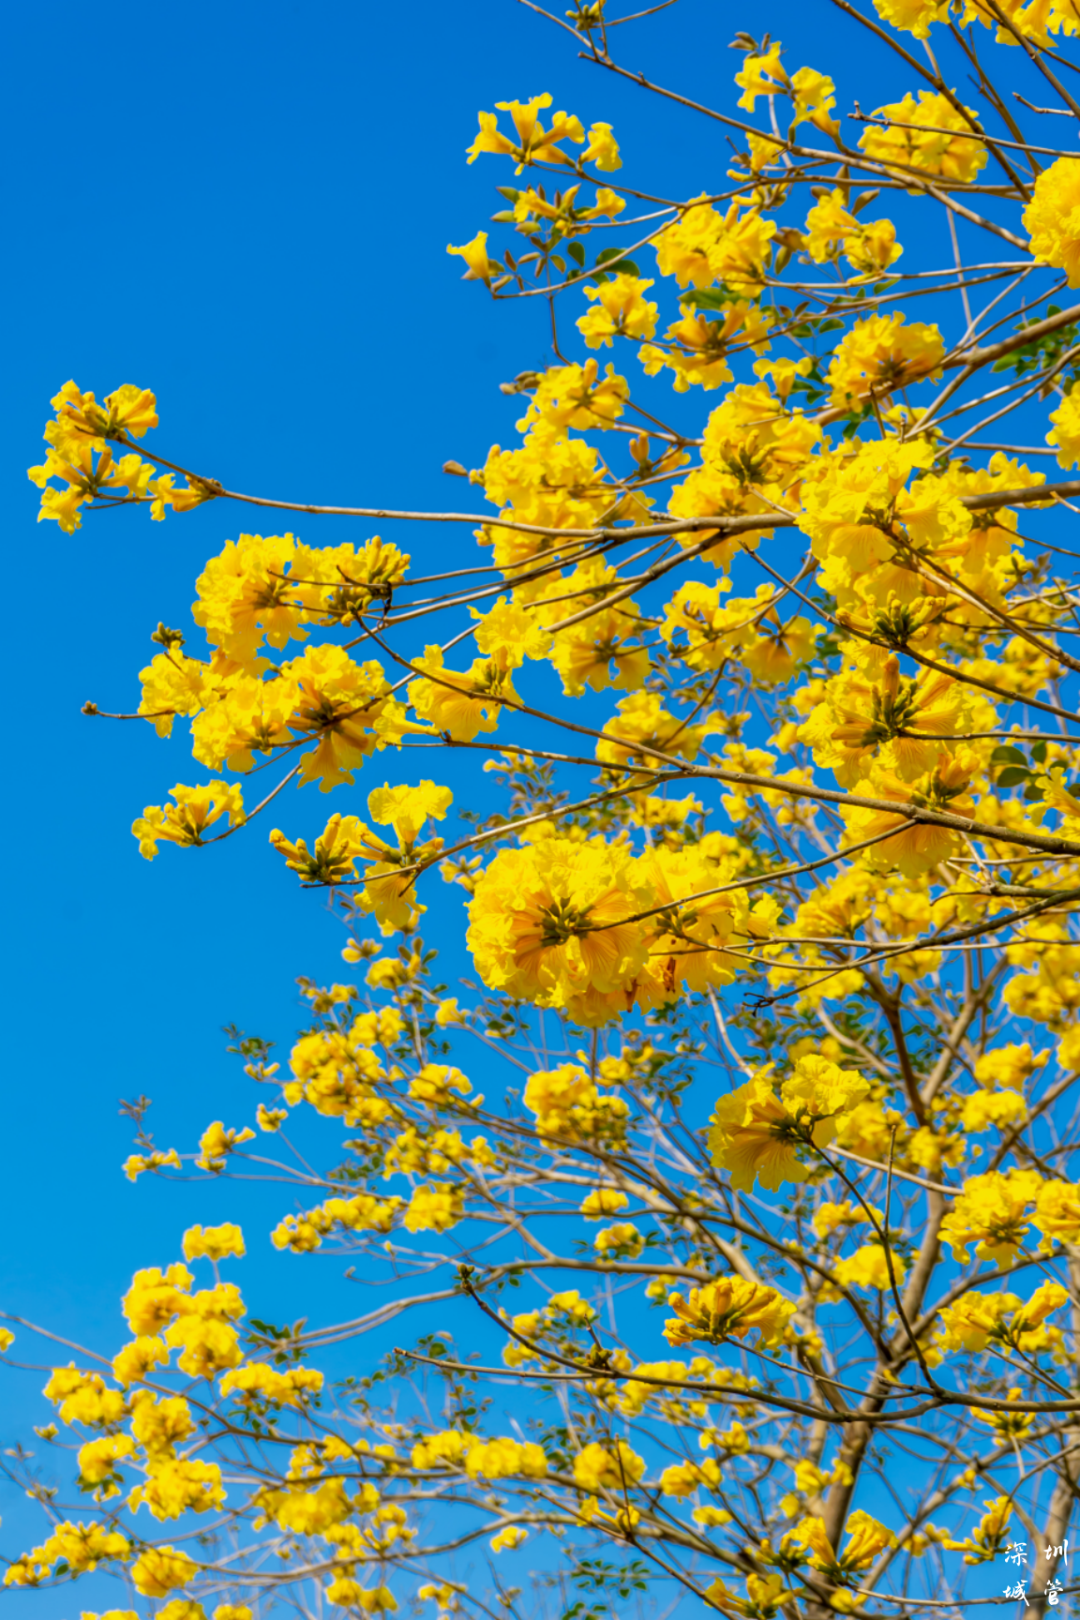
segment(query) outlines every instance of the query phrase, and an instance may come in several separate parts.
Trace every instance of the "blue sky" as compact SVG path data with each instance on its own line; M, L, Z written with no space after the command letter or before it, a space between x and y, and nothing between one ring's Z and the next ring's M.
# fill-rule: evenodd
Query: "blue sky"
M74 538L35 522L37 498L24 469L39 457L49 398L69 376L101 395L127 380L154 389L159 401L158 449L245 491L319 501L441 508L479 495L439 472L448 456L475 467L493 441L511 442L518 405L498 394L498 381L550 360L543 305L497 307L444 254L484 225L507 173L493 162L463 163L480 106L550 88L558 106L613 123L637 182L686 195L715 185L728 153L723 133L579 61L569 36L510 0L415 1L410 5L169 0L102 22L68 0L9 13L4 94L7 216L16 226L4 264L6 323L0 471L21 598L9 619L9 681L25 723L10 740L8 802L22 805L8 848L6 1152L0 1186L0 1304L103 1350L120 1343L118 1299L135 1267L174 1259L185 1225L240 1217L254 1249L241 1278L255 1314L296 1315L339 1292L332 1262L302 1265L261 1242L287 1197L274 1190L127 1184L119 1172L131 1137L116 1102L145 1092L159 1142L188 1150L210 1118L246 1123L255 1100L220 1031L230 1021L285 1043L299 1016L295 976L342 977L341 935L316 896L301 893L259 833L185 858L166 848L152 866L139 858L129 823L177 780L199 779L183 739L166 746L146 727L84 719L81 703L131 710L157 620L184 626L203 560L255 519L221 503L156 526L141 511L90 515ZM626 60L732 111L730 35L763 13L689 0L625 40ZM873 47L838 62L833 10L785 3L766 8L791 57L837 74L875 70ZM39 1420L39 1374L0 1379L0 1436L6 1445ZM417 563L480 560L467 529L409 534ZM296 520L306 541L363 540L374 526L350 520ZM311 833L325 807L310 790L281 813L288 831ZM26 1505L3 1491L5 1551L15 1552ZM75 1608L64 1593L17 1599L44 1620Z

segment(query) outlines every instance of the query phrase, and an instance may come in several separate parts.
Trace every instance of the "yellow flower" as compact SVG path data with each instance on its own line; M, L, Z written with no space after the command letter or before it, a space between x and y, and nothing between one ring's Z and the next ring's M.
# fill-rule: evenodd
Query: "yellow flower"
M69 381L51 401L59 419L78 431L92 437L129 433L140 438L147 430L158 425L155 396L149 391L132 384L124 384L98 405L92 392L83 394L73 381Z
M895 814L881 809L858 808L841 811L850 843L873 838L880 840L861 857L869 869L883 872L895 867L906 878L919 879L949 857L957 846L958 834L945 827L919 822L889 836L890 829L902 828L905 818L901 809ZM973 806L966 793L978 763L971 750L960 746L954 756L940 752L936 768L908 784L887 768L873 766L864 780L854 783L854 791L861 796L894 801L899 805L927 806L961 816L972 813Z
M472 1091L471 1082L457 1068L435 1064L425 1064L409 1085L409 1095L431 1107L442 1109L460 1105L460 1099ZM449 1022L458 1021L452 1017Z
M621 1493L641 1480L645 1471L644 1459L637 1454L622 1440L617 1439L609 1447L596 1442L587 1445L574 1457L573 1472L574 1481L580 1488L590 1491L605 1489Z
M574 1019L588 1025L604 1023L633 1005L648 957L648 930L633 914L647 909L652 897L628 849L596 838L583 843L569 838L543 837L523 849L502 850L479 877L469 908L468 944L483 981L509 997L532 1001L541 1006L565 1007Z
M804 65L790 78L790 92L793 104L793 124L809 120L819 128L838 132L839 126L829 116L835 104L835 85L830 77Z
M242 666L250 665L263 638L275 649L283 648L290 638L303 639L308 632L303 628L306 597L303 588L289 579L290 572L306 578L307 569L297 565L304 552L291 533L280 536L241 534L236 542L228 541L220 554L209 561L196 583L198 599L192 606L193 620L205 630L208 642Z
M244 1142L254 1139L256 1133L248 1127L240 1129L230 1128L226 1129L221 1121L215 1121L205 1129L200 1139L200 1155L195 1162L203 1170L215 1173L224 1168L225 1158ZM186 1255L188 1259L194 1256Z
M640 869L653 894L653 916L649 918L650 946L648 972L651 999L661 1002L675 999L681 990L702 992L731 982L745 967L745 948L754 931L754 920L748 912L743 895L736 893L709 893L718 887L716 871L697 846L678 850L656 845L640 860Z
M675 1347L701 1340L716 1343L726 1338L745 1338L750 1331L757 1330L760 1344L770 1346L781 1342L789 1318L794 1314L795 1306L781 1298L777 1291L748 1279L736 1276L719 1278L699 1289L691 1289L687 1300L677 1293L669 1295L669 1303L678 1315L665 1323L664 1336Z
M880 16L893 27L911 33L916 39L926 39L934 22L947 20L948 12L947 0L874 0L875 8Z
M565 1064L554 1070L538 1072L530 1077L523 1096L524 1105L535 1115L538 1134L544 1138L558 1138L568 1142L621 1137L629 1106L619 1098L601 1096L587 1072L575 1064Z
M654 282L621 272L610 279L584 289L586 297L595 301L595 307L579 318L576 323L590 349L604 345L611 346L613 337L651 338L655 331L659 306L644 299L644 294Z
M552 367L540 375L525 414L515 425L519 431L526 432L535 424L542 421L559 431L569 427L581 429L601 427L612 424L623 415L629 395L629 386L624 378L616 375L610 362L603 378L599 377L598 361L590 357L583 365L575 363ZM522 630L530 624L529 616L522 614Z
M171 1547L147 1547L132 1566L131 1575L137 1591L144 1596L154 1598L163 1598L171 1591L188 1584L197 1572L197 1566L186 1554Z
M825 1147L834 1138L840 1119L867 1097L870 1087L857 1073L841 1069L826 1058L806 1055L797 1058L793 1074L776 1090L770 1067L717 1101L708 1140L713 1162L730 1173L732 1187L750 1192L756 1178L766 1188L773 1191L784 1181L804 1182L814 1164L812 1147Z
M132 833L139 841L139 852L150 861L156 856L158 843L164 840L182 847L202 845L206 831L224 816L228 814L230 828L240 826L246 821L241 785L215 781L194 788L178 784L170 791L176 804L162 807L148 806L132 826Z
M506 1436L486 1441L479 1440L468 1447L464 1455L464 1469L468 1477L493 1481L501 1478L520 1477L535 1479L546 1479L548 1468L546 1456L541 1446L533 1442L520 1443Z
M324 1236L339 1227L349 1231L372 1231L385 1233L392 1229L403 1201L400 1197L381 1198L360 1192L351 1198L332 1198L298 1216L286 1216L271 1235L272 1244L279 1249L287 1248L297 1253L311 1252L320 1247Z
M498 1532L490 1541L489 1545L493 1551L513 1550L523 1543L528 1537L528 1532L524 1527L511 1525Z
M194 1279L185 1266L177 1262L164 1271L157 1268L147 1268L136 1272L129 1290L121 1304L130 1330L137 1335L154 1334L181 1311L190 1308L189 1296Z
M1028 1207L1035 1202L1042 1186L1042 1178L1034 1171L1014 1169L1007 1172L993 1172L969 1178L942 1221L941 1240L950 1246L955 1259L965 1264L969 1261L970 1244L977 1243L976 1258L1006 1265L1011 1263L1030 1226Z
M889 267L904 251L896 239L895 228L890 220L885 219L870 223L864 222L846 210L843 190L837 188L818 200L807 216L806 227L806 245L812 259L819 263L833 260L842 251L855 271L865 275L878 275Z
M608 1258L635 1258L640 1255L644 1247L644 1236L631 1222L616 1223L600 1231L594 1239L594 1247L601 1259Z
M448 1184L434 1183L429 1186L421 1184L414 1189L403 1218L406 1228L413 1232L428 1230L442 1232L451 1229L463 1216L463 1191Z
M585 133L578 117L558 111L553 117L551 127L545 131L539 121L539 113L552 105L552 97L548 92L524 102L510 101L496 103L496 109L510 113L517 137L516 141L499 131L496 116L482 111L478 114L480 130L468 152L469 164L481 153L512 156L518 164L514 173L520 173L523 167L534 162L570 163L574 160L560 149L559 143L567 139L580 145L585 143Z
M968 108L963 115L944 94L922 90L917 101L910 92L901 101L878 108L874 117L886 119L886 127L871 123L858 142L869 158L885 164L892 164L933 177L964 181L972 181L987 162L987 150L984 141L970 138L969 130L979 127L977 115Z
M472 741L480 731L490 732L496 729L503 698L514 705L520 702L507 670L494 658L476 659L467 673L445 667L442 649L436 645L426 647L423 657L415 660L415 665L426 677L409 683L409 698L417 714L437 731L459 741Z
M203 1257L216 1261L231 1255L241 1257L246 1253L241 1230L236 1224L226 1223L216 1227L193 1226L184 1233L183 1250L185 1261Z
M617 1213L628 1206L629 1200L626 1194L614 1188L600 1187L589 1193L580 1206L580 1212L587 1221L595 1221Z
M142 1335L121 1349L113 1359L112 1366L114 1377L126 1388L143 1381L156 1365L167 1364L169 1359L169 1350L158 1337Z
M318 1394L323 1387L324 1375L315 1368L295 1367L282 1371L263 1363L250 1363L225 1373L219 1387L221 1395L234 1394L245 1406L261 1405L298 1408L312 1395Z
M326 642L281 666L281 676L296 683L299 696L288 724L303 737L318 739L316 748L303 756L299 778L301 784L319 780L324 793L343 782L352 783L352 775L375 751L399 743L408 727L403 706L390 696L390 688L380 665L374 659L357 665L344 648Z
M614 171L622 166L618 145L612 133L612 125L605 123L594 123L589 128L587 138L588 143L581 157L582 162L593 162L601 171Z
M718 1489L721 1483L721 1472L719 1464L710 1457L700 1465L690 1462L672 1465L664 1469L660 1477L660 1487L662 1494L681 1500L692 1495L703 1486L709 1489Z
M738 1620L771 1620L781 1612L783 1606L793 1595L784 1585L784 1576L778 1572L765 1575L751 1574L746 1577L746 1598L740 1598L719 1578L712 1581L703 1594L709 1605ZM715 1510L698 1509L694 1513L695 1518ZM707 1524L714 1521L702 1518L698 1521Z
M412 1451L412 1466L417 1469L428 1469L439 1466L456 1467L461 1465L473 1446L481 1443L479 1437L472 1433L450 1430L428 1436L415 1444Z
M849 1575L869 1567L882 1551L897 1544L897 1536L863 1510L855 1510L846 1520L845 1531L850 1538L846 1547L838 1558L827 1537L823 1520L815 1515L804 1518L791 1534L792 1544L808 1549L811 1566L834 1576Z
M833 405L860 404L870 396L879 397L938 373L944 354L944 344L937 326L924 323L907 324L901 311L889 315L873 315L856 322L837 347L827 373Z
M869 1217L866 1211L859 1205L853 1204L849 1199L839 1203L827 1201L820 1205L813 1218L813 1226L818 1238L826 1239L835 1231L843 1227L868 1223ZM883 1218L880 1211L871 1206L874 1215L880 1225Z
M124 1559L130 1556L131 1548L127 1538L119 1532L106 1530L100 1523L93 1521L87 1524L64 1521L57 1524L45 1543L11 1565L5 1575L5 1585L35 1585L52 1571L52 1566L61 1562L67 1565L68 1573L75 1576L95 1570L101 1562Z
M1080 1242L1080 1187L1065 1182L1052 1181L1042 1184L1036 1195L1036 1204L1033 1222L1042 1235L1041 1250L1052 1252L1055 1242L1074 1244Z
M1060 157L1037 176L1032 197L1023 214L1023 222L1031 237L1030 250L1038 261L1065 270L1070 287L1080 285L1080 173L1080 159Z
M165 737L171 734L175 715L196 715L212 695L213 685L210 665L184 655L177 646L172 646L167 653L157 654L138 676L143 690L138 712L153 719L157 735Z
M1023 1442L1029 1435L1034 1425L1036 1414L1030 1411L1010 1412L1006 1410L997 1410L973 1408L973 1416L988 1426L1000 1442L1011 1447ZM1018 1386L1009 1390L1006 1399L1011 1402L1020 1401L1023 1392Z
M837 1280L845 1287L875 1288L880 1291L902 1286L906 1270L903 1260L894 1252L887 1253L881 1242L872 1242L863 1246L852 1255L837 1261L833 1268Z
M122 1416L124 1409L123 1398L118 1391L109 1391L99 1374L81 1371L71 1363L67 1368L55 1368L43 1391L46 1398L58 1404L60 1421L66 1425L80 1423L91 1426L116 1424Z
M744 91L738 102L738 107L754 113L757 96L771 97L784 89L788 81L788 76L780 61L781 43L775 40L764 54L750 54L745 57L741 70L734 75L735 83Z
M977 1058L974 1067L974 1076L979 1085L990 1090L998 1086L1011 1090L1019 1091L1034 1072L1048 1061L1049 1050L1035 1054L1029 1042L1011 1043L987 1051Z
M962 1541L947 1537L942 1537L942 1545L949 1550L965 1550L964 1564L975 1565L994 1559L1005 1544L1008 1535L1013 1502L1009 1496L1002 1495L992 1500L986 1499L983 1504L988 1510L970 1536Z
M102 1501L120 1493L121 1479L116 1466L119 1460L131 1454L136 1447L130 1436L121 1433L93 1440L80 1447L78 1454L79 1480L81 1488L92 1491Z
M131 1397L133 1435L149 1456L159 1454L172 1455L175 1446L194 1432L195 1422L188 1401L181 1396L159 1397L143 1389Z
M144 1502L158 1521L180 1517L187 1512L202 1513L220 1507L226 1499L218 1464L165 1456L150 1461L147 1480L129 1493L128 1506L134 1513Z
M1046 443L1057 448L1057 462L1063 468L1072 468L1080 462L1080 390L1073 389L1066 394L1055 410L1051 412L1049 419L1054 428L1046 437ZM1080 231L1078 231L1077 246L1080 251ZM1077 263L1080 264L1080 253L1078 253Z
M677 219L656 237L657 265L662 276L674 276L679 286L704 289L719 281L743 298L760 291L777 229L775 221L765 219L757 208L740 198L733 201L723 216L701 198L690 201ZM742 319L751 319L744 310Z
M833 769L841 786L852 788L872 766L894 772L902 781L911 782L934 769L950 735L965 728L972 715L972 699L962 683L929 671L910 678L902 677L897 655L873 647L857 652L854 668L844 669L825 684L821 702L815 705L800 731L800 739L811 746L817 764Z
M460 256L464 259L467 269L463 279L479 279L490 287L492 273L498 273L500 267L497 261L490 260L487 253L488 232L480 231L471 241L458 248L448 243L446 250L448 254Z
M841 1554L840 1565L845 1572L867 1569L883 1551L897 1545L897 1536L863 1510L856 1510L849 1515L845 1525L845 1533L851 1538Z

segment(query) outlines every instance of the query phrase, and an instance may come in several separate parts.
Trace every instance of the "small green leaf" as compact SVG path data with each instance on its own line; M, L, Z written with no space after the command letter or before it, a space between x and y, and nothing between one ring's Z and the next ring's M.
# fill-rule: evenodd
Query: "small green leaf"
M718 312L725 311L730 305L731 299L726 290L708 289L694 290L688 292L681 300L698 310L710 310Z

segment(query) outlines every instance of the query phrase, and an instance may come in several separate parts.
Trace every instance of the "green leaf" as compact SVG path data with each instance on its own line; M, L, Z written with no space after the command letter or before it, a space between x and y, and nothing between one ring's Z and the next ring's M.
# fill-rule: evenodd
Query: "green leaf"
M997 775L996 783L1000 787L1008 788L1031 782L1032 774L1028 768L1015 765L1009 765Z
M1027 757L1023 751L1014 745L1002 745L995 748L992 752L990 758L991 763L1009 763L1027 766Z
M681 301L699 310L725 311L730 305L732 301L726 289L694 289L684 295Z

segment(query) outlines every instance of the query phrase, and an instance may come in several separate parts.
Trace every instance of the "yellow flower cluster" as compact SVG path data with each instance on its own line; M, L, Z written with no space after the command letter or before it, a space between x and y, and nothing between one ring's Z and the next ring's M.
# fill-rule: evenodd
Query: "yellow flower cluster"
M348 1197L332 1197L301 1214L285 1216L270 1236L275 1247L298 1253L311 1252L320 1247L324 1237L332 1233L370 1231L386 1234L392 1229L402 1206L400 1197L380 1197L365 1193L358 1193Z
M514 998L565 1009L577 1022L599 1025L636 1005L645 1009L676 999L684 987L701 990L730 981L737 969L739 943L768 930L768 924L752 915L740 893L718 893L717 873L702 850L655 848L636 859L626 847L597 837L586 842L544 835L522 849L501 851L477 880L470 908L468 942L478 969L486 984Z
M735 1276L715 1280L700 1288L691 1289L685 1298L679 1293L670 1294L668 1302L677 1314L666 1322L663 1336L675 1347L701 1341L716 1343L728 1338L744 1339L755 1330L762 1345L773 1346L783 1341L789 1319L794 1315L795 1306L781 1297L777 1291L748 1278Z
M543 1447L533 1442L520 1442L505 1437L485 1441L475 1433L450 1430L432 1435L414 1445L412 1456L413 1467L424 1470L443 1468L461 1470L468 1478L489 1481L508 1478L545 1479L549 1470Z
M937 326L924 323L907 323L901 312L890 315L873 315L855 324L838 345L828 371L833 405L849 407L891 393L900 387L938 373L944 353L943 339Z
M1080 285L1080 225L1077 218L1080 205L1080 160L1062 157L1038 174L1030 203L1024 211L1023 222L1031 237L1031 252L1042 262L1065 271L1070 286Z
M977 1257L1005 1266L1011 1263L1033 1224L1043 1235L1043 1247L1052 1251L1055 1241L1073 1243L1080 1240L1080 1189L1063 1182L1045 1181L1038 1171L1014 1167L1006 1172L994 1171L967 1179L943 1221L940 1234L958 1260L966 1263L973 1243Z
M843 189L836 188L820 197L806 217L806 246L812 260L817 263L835 261L841 251L858 277L875 277L880 275L901 256L903 249L897 241L895 227L889 219L882 219L866 225L847 206Z
M494 297L549 301L551 361L501 384L512 438L443 468L476 493L438 516L440 536L475 531L476 568L450 543L418 579L406 552L379 536L319 548L292 534L236 534L198 573L192 615L198 646L159 623L137 713L164 740L183 719L206 779L133 823L142 855L225 840L260 818L288 782L339 792L341 807L301 835L273 827L271 849L344 920L358 985L300 981L306 1024L280 1067L259 1038L235 1037L249 1079L274 1088L248 1126L211 1121L192 1155L155 1147L141 1120L126 1171L282 1176L307 1188L269 1234L276 1251L346 1250L387 1294L373 1312L329 1331L251 1320L220 1264L246 1252L238 1224L189 1225L179 1263L138 1271L123 1302L130 1338L100 1370L55 1367L44 1392L74 1439L78 1489L109 1508L90 1525L62 1520L6 1573L12 1587L116 1565L164 1620L207 1620L194 1591L313 1584L298 1604L380 1615L398 1608L381 1572L444 1562L408 1504L437 1497L483 1513L478 1535L506 1555L549 1532L570 1552L605 1537L741 1620L924 1599L909 1562L936 1548L926 1591L951 1591L947 1554L987 1563L1005 1547L1013 1505L1029 1523L1040 1469L1002 1484L1022 1445L1062 1469L1058 1368L1077 1358L1067 1270L1080 1237L1067 1093L1080 1071L1080 979L1072 917L1080 887L1080 793L1070 732L1077 662L1066 546L1043 548L1038 523L1071 489L1028 467L1007 415L1046 402L1048 461L1080 465L1075 311L1048 303L1062 282L1080 286L1080 158L1026 146L1012 101L977 61L977 44L1024 43L1014 60L1047 68L1080 33L1065 0L876 0L874 34L952 32L915 91L862 118L855 150L829 75L785 66L779 41L740 35L739 108L730 167L709 192L669 203L651 179L609 190L622 159L611 126L555 110L547 93L485 110L467 156L506 159L527 180L504 188L492 228L449 250ZM85 510L144 503L156 519L232 493L140 449L159 417L153 394L127 384L99 402L70 382L53 399L38 514L74 534ZM418 1347L332 1391L308 1350L433 1303L456 1330L455 1302L505 1330L500 1377L528 1398L504 1424L479 1386L497 1370L430 1320ZM941 1378L920 1435L942 1446L933 1489L952 1514L947 1534L914 1507L895 1531L855 1504L898 1454L886 1402ZM356 771L407 746L452 753L454 786L397 768L357 800ZM418 925L429 908L439 933L465 911L471 960L444 972ZM441 1404L379 1402L409 1358L435 1371ZM569 30L615 67L603 0L575 0ZM448 1620L477 1595L440 1574L418 1594ZM930 208L950 216L944 272L924 262ZM982 112L967 108L944 76L962 46ZM213 1539L218 1518L258 1539L224 1563ZM309 1155L314 1132L344 1139L326 1170ZM907 253L874 199L899 194ZM175 1546L153 1546L145 1530L179 1521ZM740 1568L739 1593L712 1578L712 1561ZM990 1480L983 1516L961 1493ZM252 1620L246 1605L225 1603L214 1620ZM433 866L460 888L426 890ZM632 366L654 381L632 399Z
M137 1272L122 1305L131 1331L137 1335L156 1335L164 1329L164 1344L180 1350L177 1365L192 1377L212 1378L216 1373L239 1365L242 1358L235 1321L246 1312L236 1285L220 1283L210 1289L191 1292L193 1277L183 1264L174 1264L164 1271L153 1267Z
M708 1140L713 1163L729 1172L732 1187L750 1192L756 1179L764 1187L774 1191L782 1182L803 1182L815 1166L815 1149L823 1149L832 1141L843 1118L868 1096L870 1084L854 1071L844 1070L826 1058L806 1055L797 1058L793 1073L777 1086L771 1066L717 1101Z
M937 92L921 90L917 98L909 92L901 101L880 107L875 114L884 124L870 123L858 142L868 157L883 164L902 178L921 175L942 180L972 181L987 163L987 151L983 140L972 138L969 132L978 128L977 115L969 109L958 110L951 98Z

